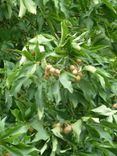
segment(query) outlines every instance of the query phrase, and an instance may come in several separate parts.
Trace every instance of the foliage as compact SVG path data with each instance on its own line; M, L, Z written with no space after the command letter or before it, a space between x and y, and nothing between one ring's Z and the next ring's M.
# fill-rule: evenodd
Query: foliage
M0 57L1 62L0 75L0 126L0 155L27 156L35 156L39 155L46 156L63 156L67 155L74 156L116 156L117 152L117 91L117 73L116 69L117 61L117 39L116 35L117 31L117 4L116 0L67 0L39 0L18 0L2 0L0 3Z

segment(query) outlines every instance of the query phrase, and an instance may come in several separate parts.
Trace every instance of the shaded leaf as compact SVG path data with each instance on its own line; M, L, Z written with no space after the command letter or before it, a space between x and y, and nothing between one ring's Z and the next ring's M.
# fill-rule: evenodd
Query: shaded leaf
M69 77L67 73L62 73L64 74L61 74L59 79L64 88L68 89L70 93L73 93L73 89L70 79L69 81Z
M78 142L80 141L80 135L82 131L82 122L83 121L79 120L78 121L73 124L72 123L73 132L75 136L76 137Z

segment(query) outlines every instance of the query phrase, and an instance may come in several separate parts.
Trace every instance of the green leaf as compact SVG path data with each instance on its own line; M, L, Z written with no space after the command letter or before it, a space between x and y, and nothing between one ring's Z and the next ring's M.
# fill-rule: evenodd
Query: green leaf
M58 144L58 142L56 138L54 136L52 139L52 151L50 155L51 156L55 156L57 150Z
M28 76L32 76L36 71L38 64L33 64L33 65L29 67L27 74Z
M69 21L65 20L61 23L61 35L60 46L62 46L62 43L63 45L68 34L68 22Z
M90 99L95 97L96 95L94 86L90 83L92 82L89 82L89 80L82 79L79 84L80 87L84 94L84 96L87 100L91 100Z
M63 86L64 88L69 89L67 90L71 93L73 93L73 89L70 79L69 81L69 77L67 73L62 73L64 74L61 74L59 78L60 82Z
M16 145L12 146L14 145L10 146L6 145L3 147L8 151L14 156L24 156L25 155L26 156L31 155L29 154L35 151L39 151L37 149L28 145L22 144L18 144L20 145Z
M40 150L40 153L41 155L45 152L48 147L48 145L47 144L48 140Z
M36 119L33 119L31 122L32 127L35 129L36 129L37 132L33 140L32 141L32 142L36 142L42 140L46 141L49 137L49 136L45 128L44 127L42 122Z
M59 81L55 81L55 83L53 87L53 94L55 98L56 104L60 104L58 103L62 100L61 99L60 86Z
M97 74L98 77L101 85L103 88L104 90L105 88L105 81L103 77L101 75Z
M5 125L6 117L1 120L0 118L0 132L4 130L5 129Z
M34 1L32 0L30 0L26 1L28 0L23 0L25 6L28 11L33 14L36 14L36 5Z
M11 93L15 96L17 96L17 93L19 93L23 84L29 79L27 77L24 77L20 78L18 81L17 79L17 84L15 84L12 88Z
M59 1L55 0L51 0L53 1L55 6L58 11L59 9Z
M21 17L21 18L25 15L26 9L25 5L24 4L23 0L20 0L20 4L19 17Z
M115 114L116 112L117 114L117 110L112 110L109 108L108 108L104 105L101 106L92 110L94 112L104 116L110 116Z
M10 3L7 3L8 12L9 18L11 18L12 12L12 8Z
M22 134L26 133L28 128L27 125L23 126L19 124L20 125L15 125L17 126L13 127L9 125L9 128L6 128L5 131L3 131L0 135L1 140L4 139L8 140L7 141L11 140L10 141L13 139L17 138L17 137L22 135Z
M50 0L43 0L43 4L46 5L49 1Z
M72 123L73 132L75 136L76 137L78 142L80 141L80 135L82 131L82 122L83 121L79 120L78 121L73 124Z
M87 117L82 117L82 119L84 122L88 122L86 121L91 120L97 123L100 123L99 118Z
M12 146L4 145L3 148L9 152L11 154L13 155L11 156L23 156L23 155L20 150L21 149L19 149L14 146Z
M61 134L61 127L58 127L58 126L54 128L53 127L52 131L55 136L60 138L63 139L63 136Z
M96 72L96 68L95 67L91 65L87 65L86 67L85 65L85 70L90 71L88 72L95 73Z
M69 93L69 100L73 105L74 108L78 107L77 106L79 101L80 101L77 93L72 93L74 94Z
M25 58L26 59L31 61L35 60L34 59L31 53L27 51L24 51L23 49L22 54ZM22 59L22 58L21 57L21 59ZM22 62L22 61L21 60L21 62Z
M60 8L62 12L63 12L66 17L68 17L68 11L66 7L65 6L64 0L61 0L60 3Z
M110 0L102 0L103 3L111 10L116 14L117 12L113 6L111 1L110 3Z
M38 114L40 120L43 116L44 112L44 103L43 90L43 85L42 84L38 85L38 86L37 90L35 94L35 98L37 106Z

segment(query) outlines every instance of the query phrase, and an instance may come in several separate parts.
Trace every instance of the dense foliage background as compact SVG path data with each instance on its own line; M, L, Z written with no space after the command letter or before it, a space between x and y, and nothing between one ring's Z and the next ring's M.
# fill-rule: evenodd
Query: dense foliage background
M117 66L117 0L1 0L0 3L0 155L7 156L67 156L117 156Z

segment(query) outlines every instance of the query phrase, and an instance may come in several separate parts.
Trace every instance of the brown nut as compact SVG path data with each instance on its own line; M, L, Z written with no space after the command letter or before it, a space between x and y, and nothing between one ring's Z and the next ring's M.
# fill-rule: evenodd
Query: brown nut
M55 73L55 68L51 67L50 69L50 73L53 74Z
M71 72L75 75L79 74L78 73L77 69L75 69Z
M60 75L60 70L59 69L55 69L55 74Z
M116 104L113 104L112 108L113 106L113 108L117 109L117 103L114 103Z
M70 65L70 70L72 71L77 68L73 65Z
M75 77L76 81L80 81L81 79L82 78L78 75Z
M46 66L46 70L50 70L52 67L53 66L49 64Z
M68 134L72 132L72 126L68 124L65 128L64 126L63 132L64 134Z
M76 61L79 65L82 61L81 59L77 59Z

